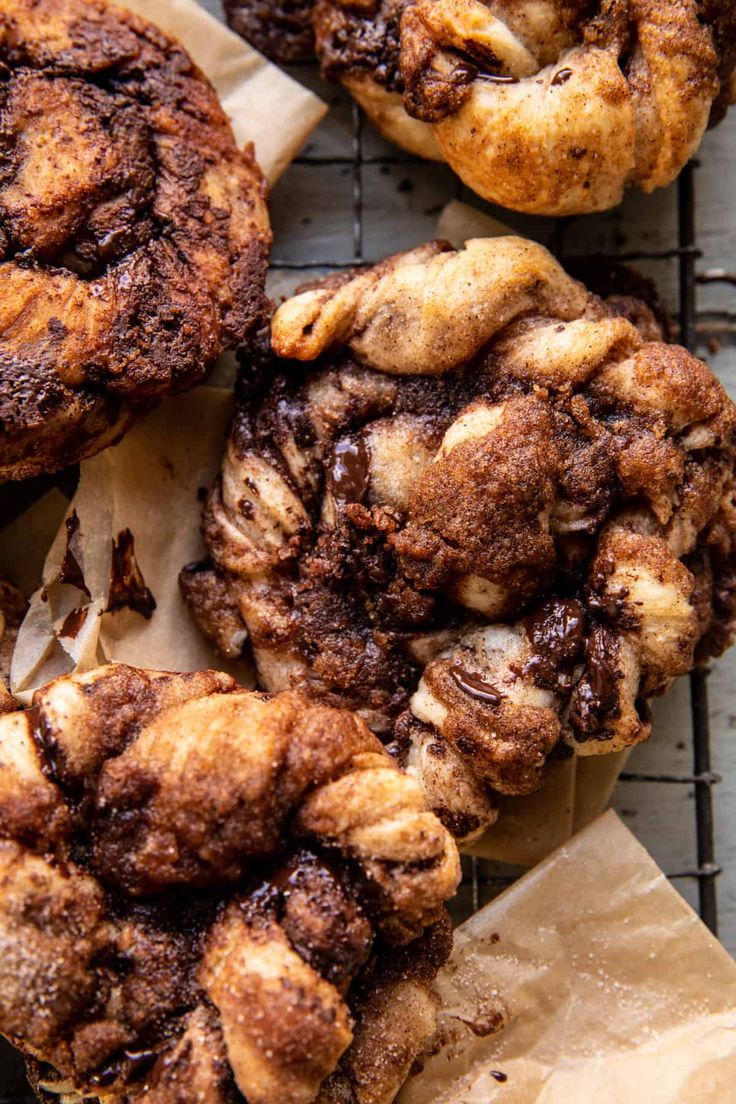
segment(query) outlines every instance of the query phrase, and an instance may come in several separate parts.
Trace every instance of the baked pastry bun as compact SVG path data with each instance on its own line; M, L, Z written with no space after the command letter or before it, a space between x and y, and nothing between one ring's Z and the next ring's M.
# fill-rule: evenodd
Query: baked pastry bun
M617 295L606 303L569 276L542 246L509 237L468 241L461 251L436 242L360 271L326 278L281 305L271 322L272 355L244 359L239 401L219 478L205 506L204 533L211 560L183 571L182 588L202 626L227 655L238 654L247 629L261 685L271 690L297 688L319 700L356 709L422 783L430 805L462 839L481 831L495 817L495 793L526 794L539 787L548 757L562 753L597 754L632 746L650 735L648 701L699 660L725 649L735 626L734 406L706 365L681 348L662 343L652 311Z
M263 290L270 235L263 178L250 151L240 152L213 89L182 48L152 25L103 0L0 0L0 412L0 480L16 479L61 468L116 441L138 412L201 381L223 349L236 346L264 316Z
M696 151L709 121L716 123L736 96L736 7L731 0L467 0L375 0L357 5L346 0L315 0L314 15L317 53L325 74L346 86L385 136L415 154L444 158L467 185L487 200L518 211L559 216L604 210L619 204L627 186L636 185L648 193L671 182Z
M250 1104L340 1104L345 1101L390 1102L419 1050L434 1029L436 1007L431 981L450 950L449 926L443 904L459 881L459 860L453 838L424 805L419 786L399 769L359 718L289 693L272 698L240 689L228 676L211 671L179 676L115 665L54 681L36 693L32 709L0 717L0 1030L27 1056L32 1083L43 1100L213 1104L247 1099Z

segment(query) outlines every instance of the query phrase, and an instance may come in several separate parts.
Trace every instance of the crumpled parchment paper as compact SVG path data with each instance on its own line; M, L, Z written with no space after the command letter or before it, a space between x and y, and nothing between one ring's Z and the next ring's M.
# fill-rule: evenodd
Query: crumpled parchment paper
M182 566L203 556L200 526L202 497L218 471L232 405L232 393L226 389L204 386L167 402L138 423L119 444L82 464L79 486L46 559L41 586L35 593L18 637L11 668L11 685L18 699L28 703L35 688L59 674L113 660L158 669L187 671L210 667L230 670L246 683L252 678L248 664L229 664L213 652L192 621L179 594L178 575Z
M736 1099L736 964L658 869L655 863L614 813L609 811L457 929L452 957L437 979L442 1005L434 1052L401 1091L396 1104L708 1104L727 1104Z

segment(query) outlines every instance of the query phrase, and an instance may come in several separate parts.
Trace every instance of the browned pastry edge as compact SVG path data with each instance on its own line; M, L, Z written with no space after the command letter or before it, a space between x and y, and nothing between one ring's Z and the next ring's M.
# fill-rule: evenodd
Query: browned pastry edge
M35 694L32 710L0 717L0 1029L27 1056L32 1081L43 1099L155 1100L158 1104L225 1104L246 1096L250 1104L300 1104L343 1100L328 1078L340 1068L340 1085L355 1084L355 1100L389 1102L435 1022L431 980L450 949L442 903L454 892L459 876L458 856L449 835L424 806L419 787L401 772L358 718L290 694L273 697L241 690L228 676L213 671L182 675L115 665L55 680ZM387 1047L380 1070L374 1060L377 1033Z
M0 175L0 417L3 433L0 479L16 479L66 466L116 441L136 417L163 398L199 383L222 351L237 344L263 322L267 308L264 285L270 237L264 180L250 148L241 153L212 87L181 46L138 17L98 0L6 0L0 15L0 63L6 75L0 87L0 144L5 154Z

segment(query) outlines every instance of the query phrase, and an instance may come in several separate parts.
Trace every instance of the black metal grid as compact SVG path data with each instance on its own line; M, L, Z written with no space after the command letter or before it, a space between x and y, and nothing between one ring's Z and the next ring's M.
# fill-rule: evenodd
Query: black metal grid
M620 781L693 788L694 795L696 866L666 872L672 881L688 880L697 882L700 915L707 927L716 935L718 927L716 878L720 872L715 855L713 788L721 779L711 769L707 668L701 668L690 674L692 773L622 772ZM617 253L616 259L622 261L677 262L679 282L679 342L694 352L696 348L698 327L696 300L698 283L714 281L731 282L735 277L725 272L697 274L696 263L702 254L697 245L695 218L695 176L697 161L684 168L678 182L677 225L673 229L673 239L678 243L670 248ZM363 264L376 262L380 257L365 257L363 220L364 206L363 169L365 165L418 165L417 159L401 153L365 157L363 145L363 112L352 102L352 157L302 156L295 163L317 167L342 165L350 168L352 177L353 247L352 256L317 262L274 257L271 264L274 269L310 272L347 269ZM462 920L515 881L522 871L512 872L491 861L466 856L463 860L463 882L460 896L452 911L456 919ZM448 195L446 199L463 197L466 192L458 179L454 195ZM556 238L560 245L564 239L565 220L560 221Z
M690 677L692 772L684 774L623 772L620 781L694 788L696 867L669 871L666 876L675 881L684 879L697 881L700 915L707 927L716 935L718 928L716 880L720 870L715 857L713 786L721 780L711 769L707 668L693 671ZM679 268L679 341L694 352L697 332L696 294L698 282L717 281L731 282L735 277L725 272L696 274L696 261L701 255L696 243L694 178L697 162L684 169L678 183L677 246L664 250L621 253L617 259L628 261L677 261ZM306 272L346 269L379 260L364 256L364 204L363 169L365 165L417 165L416 159L403 154L363 157L363 114L354 102L352 108L352 157L300 157L296 163L328 166L349 165L352 181L353 255L325 262L293 261L287 258L272 257L271 268ZM463 857L463 881L454 912L455 919L462 920L515 881L522 871L504 872L497 863L472 857ZM0 1040L0 1104L28 1104L35 1099L26 1084L21 1059ZM462 184L457 180L454 198L465 195ZM37 488L36 494L47 488Z

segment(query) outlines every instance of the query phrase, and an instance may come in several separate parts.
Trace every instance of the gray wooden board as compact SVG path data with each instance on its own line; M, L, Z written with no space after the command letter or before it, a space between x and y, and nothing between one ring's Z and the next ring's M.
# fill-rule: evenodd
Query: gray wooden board
M413 246L435 235L437 215L447 201L458 196L489 212L519 231L547 243L556 226L553 220L531 218L488 207L463 188L447 167L403 160L399 151L385 143L366 122L363 127L363 159L390 156L400 161L396 164L364 164L360 175L363 193L363 257L374 261L386 253ZM350 164L299 163L292 166L272 191L273 259L305 263L322 262L326 271L334 261L350 261L354 255L354 170ZM718 882L721 938L732 953L736 953L736 695L736 650L715 665L710 682L711 724L714 767L724 778L716 789L717 857L724 870ZM700 151L696 185L698 243L704 254L698 268L736 270L736 110L726 122L706 136ZM613 804L664 870L673 871L695 866L695 823L691 787L629 782L618 785ZM572 252L623 252L672 248L676 243L676 188L646 196L632 191L618 210L577 220L566 230L566 248ZM629 771L687 773L691 768L689 689L685 680L655 707L655 733L652 741L634 752ZM736 322L736 287L709 284L698 290L701 350L736 399L736 342L722 331ZM329 102L331 110L302 153L306 159L353 158L352 104L339 90L323 83L312 67L292 67L290 72ZM660 290L673 311L677 308L677 262L651 262L639 267L657 279ZM270 292L276 297L287 293L306 278L303 272L274 268ZM696 885L680 879L674 884L696 905ZM219 15L218 0L205 0L204 6ZM716 352L707 346L717 337L723 346ZM274 104L274 125L278 125L278 109Z

